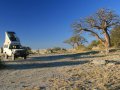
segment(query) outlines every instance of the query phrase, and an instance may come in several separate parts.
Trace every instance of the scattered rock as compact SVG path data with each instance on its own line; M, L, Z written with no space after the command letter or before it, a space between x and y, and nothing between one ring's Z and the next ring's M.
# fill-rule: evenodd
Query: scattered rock
M32 90L41 90L40 87L36 86L35 87L34 86Z
M92 64L99 65L106 65L107 64L107 60L93 60L89 62Z
M11 83L16 83L13 81L11 81Z
M107 66L114 66L116 64L114 63L108 63Z
M27 85L22 85L22 87L26 88L27 87L29 86Z
M40 90L46 90L46 87L40 87Z

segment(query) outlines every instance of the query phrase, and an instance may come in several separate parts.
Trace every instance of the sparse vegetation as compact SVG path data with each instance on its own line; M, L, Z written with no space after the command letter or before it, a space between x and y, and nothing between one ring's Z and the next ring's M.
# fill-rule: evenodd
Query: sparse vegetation
M53 52L65 51L67 50L65 48L55 47L51 50L53 50Z
M98 47L99 49L99 50L104 48L104 46L101 42L97 40L93 40L87 47L90 51L91 50L95 47Z
M51 48L47 49L47 52L45 52L51 54L54 53L64 53L68 51L64 48L58 47L53 47L55 48Z

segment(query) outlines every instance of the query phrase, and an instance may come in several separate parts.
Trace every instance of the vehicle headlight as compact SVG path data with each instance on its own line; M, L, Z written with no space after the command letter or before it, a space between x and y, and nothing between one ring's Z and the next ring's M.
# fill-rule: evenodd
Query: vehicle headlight
M17 51L13 51L13 54L17 53Z

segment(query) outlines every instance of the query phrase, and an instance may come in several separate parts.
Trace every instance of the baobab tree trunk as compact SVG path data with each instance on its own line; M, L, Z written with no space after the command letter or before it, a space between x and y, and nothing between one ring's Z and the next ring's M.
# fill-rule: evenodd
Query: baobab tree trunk
M106 32L104 33L105 39L105 44L104 42L106 50L106 54L108 54L109 53L109 49L111 45L110 41L110 37L108 32L106 31L108 30L103 30Z

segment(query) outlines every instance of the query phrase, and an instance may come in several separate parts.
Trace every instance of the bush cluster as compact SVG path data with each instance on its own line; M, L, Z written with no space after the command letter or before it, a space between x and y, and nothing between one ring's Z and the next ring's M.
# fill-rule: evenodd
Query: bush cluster
M49 53L63 53L67 51L65 48L57 47L53 47L55 48L47 49L48 54Z

